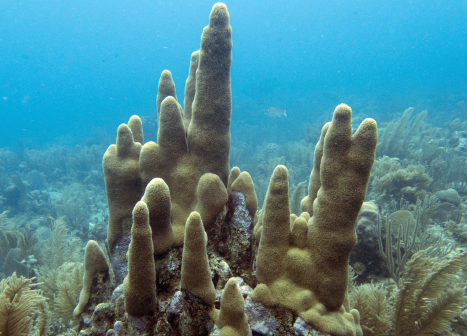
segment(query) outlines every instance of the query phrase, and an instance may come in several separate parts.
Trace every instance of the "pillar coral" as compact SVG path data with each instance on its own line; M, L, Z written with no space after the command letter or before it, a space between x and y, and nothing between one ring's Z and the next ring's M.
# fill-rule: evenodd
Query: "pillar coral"
M257 207L257 200L252 179L248 172L240 172L238 167L234 167L229 177L229 182L228 191L230 188L229 195L231 191L240 192L244 194L247 207L249 211L251 216L254 217L256 213ZM238 176L233 177L231 176L237 174L237 168L238 170Z
M161 75L160 78L158 86L158 91L156 105L157 103L157 108L156 110L158 118L159 118L161 109L161 104L164 99L169 96L171 96L176 100L177 100L175 87L175 84L173 80L171 72L168 70L164 70Z
M192 212L187 220L186 229L186 234L182 260L181 283L182 290L188 291L204 301L208 305L213 305L216 297L215 289L211 277L211 273L206 249L207 241L206 233L204 229L200 214L196 212Z
M117 140L116 145L110 145L103 157L103 166L107 198L109 213L109 218L107 236L107 242L110 252L113 253L119 240L129 235L132 223L132 211L134 206L140 199L143 193L144 188L139 173L139 157L141 149L141 143L135 140L133 134L141 134L141 142L142 138L141 122L138 117L132 116L128 125L123 124L119 126L117 133ZM134 127L132 131L130 125Z
M185 129L188 129L188 126L191 120L192 110L192 106L195 95L196 89L196 74L199 63L199 57L200 53L199 50L192 53L190 63L189 74L185 86L185 93L184 106L185 108L183 116L184 123Z
M108 246L112 260L117 252L121 267L129 244L133 210L133 235L128 255L129 272L124 284L125 303L128 314L136 316L152 314L158 307L154 284L156 278L154 260L184 243L180 287L186 292L184 298L197 297L214 312L215 292L211 277L206 249L206 231L214 222L223 224L225 220L217 221L228 199L228 192L243 192L249 215L254 216L257 204L253 182L247 173L234 168L229 179L228 160L230 140L231 94L230 90L231 30L226 5L216 3L211 13L209 25L203 32L200 51L193 53L186 85L185 113L177 101L171 73L164 70L159 83L158 108L158 140L144 144L140 117L133 116L128 124L119 126L116 145L109 146L103 160L104 172L109 209ZM334 113L333 122L325 125L315 152L315 164L310 179L309 195L302 201L303 213L298 217L289 215L287 168L278 166L273 173L264 205L255 228L255 236L259 241L256 263L258 284L250 297L270 308L290 309L318 330L340 336L360 335L358 312L343 308L346 291L349 254L356 242L355 221L364 198L374 155L377 138L375 121L366 119L352 137L351 110L347 105L339 105ZM220 315L210 314L224 335L244 335L246 330L242 298L232 281L225 288ZM112 262L118 285L124 272L118 272ZM185 318L186 326L191 319ZM212 327L206 323L206 330Z
M224 289L221 300L221 305L217 325L220 330L220 336L245 336L249 335L250 330L247 317L244 310L244 301L241 293L237 285L235 278L230 278Z
M128 314L132 316L138 316L149 315L153 313L157 307L156 292L156 276L152 237L152 231L149 222L149 210L145 202L141 201L135 205L133 212L133 223L131 233L132 238L128 251L128 274L123 283L124 285L125 309Z
M94 277L96 277L99 272L104 272L108 273L109 266L102 250L96 241L90 240L87 244L85 250L85 258L83 280L83 287L80 292L79 301L73 312L73 314L75 317L80 315L83 311L89 299L92 285Z
M171 216L170 218L171 204L170 192L166 183L161 178L154 178L147 186L145 192L141 200L146 203L149 211L149 222L151 229L153 248L154 255L157 255L169 250L172 245L173 240L173 230L171 224Z
M148 142L142 148L139 162L142 180L146 183L156 176L164 179L170 189L172 198L172 222L174 233L174 245L182 245L185 221L197 205L209 210L210 219L206 218L207 213L201 213L204 225L208 227L223 207L227 199L226 187L229 171L228 160L230 141L231 98L230 79L231 51L232 44L229 17L226 6L222 4L216 4L211 13L209 26L203 30L197 70L195 79L188 79L189 83L195 80L195 90L189 123L180 115L179 105L174 97L168 96L160 103L158 143ZM206 184L215 187L208 193L197 193ZM196 53L192 58L191 70L196 64ZM210 176L201 177L209 172Z
M200 211L205 226L209 226L223 208L227 200L226 188L229 171L228 159L230 144L231 94L230 81L231 49L232 45L229 18L226 6L222 4L215 4L210 17L210 22L203 32L200 51L193 54L190 69L190 75L187 81L187 103L192 97L192 104L186 108L187 112L183 114L175 94L175 86L169 71L163 71L159 84L159 93L157 98L159 127L157 143L149 142L140 147L143 141L141 122L138 117L133 116L128 125L120 125L117 136L117 144L109 147L104 156L103 163L109 209L108 246L112 254L121 238L129 235L131 224L131 211L136 202L140 200L145 186L154 178L162 178L170 189L173 236L170 246L179 246L183 244L185 222L192 210Z
M320 185L314 199L304 200L313 204L313 216L307 221L308 215L297 217L291 228L289 206L287 169L283 166L278 166L272 175L261 216L256 226L262 227L257 257L257 277L260 284L255 288L252 298L269 306L284 306L293 310L306 321L321 331L339 335L358 335L362 332L357 324L359 312L355 311L348 312L344 309L343 304L347 289L348 265L349 254L356 243L355 225L359 210L363 202L372 165L377 141L377 130L375 120L365 119L352 137L351 110L347 105L342 104L336 108L332 122L324 127L318 148L322 147L322 157L314 160L320 162L319 181L312 172L310 184L315 183Z

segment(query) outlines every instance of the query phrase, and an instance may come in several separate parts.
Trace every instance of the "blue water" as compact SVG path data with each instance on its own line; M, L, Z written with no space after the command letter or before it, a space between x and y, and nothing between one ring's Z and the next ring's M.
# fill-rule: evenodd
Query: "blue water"
M304 123L316 123L339 103L345 102L364 114L384 120L412 105L427 110L432 118L444 114L453 118L467 112L461 101L467 101L467 1L416 0L412 1L340 1L336 0L302 1L237 1L227 2L233 31L232 89L233 93L232 133L241 132L242 125L271 126L271 132L262 134L263 140L276 139L278 133L291 140L299 135ZM191 53L199 48L202 30L207 24L213 1L134 1L2 0L0 12L0 147L13 147L26 140L38 146L59 141L65 144L79 142L103 131L115 133L116 127L134 114L151 115L156 105L157 84L161 70L170 69L175 80L179 101L183 103L183 93ZM264 114L270 105L288 109L289 118L271 119Z

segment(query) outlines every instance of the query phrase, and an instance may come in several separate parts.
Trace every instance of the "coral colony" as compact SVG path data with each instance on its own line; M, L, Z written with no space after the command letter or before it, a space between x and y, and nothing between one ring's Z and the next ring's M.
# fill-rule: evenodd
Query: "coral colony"
M80 163L74 166L70 155L66 165L58 160L64 153L45 159L37 152L25 151L25 162L44 162L43 167L54 167L47 174L57 181L64 170L84 175L88 193L71 188L65 192L68 202L60 192L46 190L45 176L33 168L23 177L17 171L9 175L10 184L3 189L3 205L9 209L0 214L0 252L5 278L0 283L0 335L7 336L26 334L45 335L181 335L185 336L208 335L322 335L345 336L376 335L440 335L465 326L465 295L460 276L467 263L467 252L458 252L453 242L466 243L462 195L467 193L462 173L467 132L454 131L447 147L442 147L440 137L416 138L421 132L425 111L411 119L414 108L407 109L400 118L387 123L379 142L376 121L366 118L352 134L352 111L345 103L336 107L331 121L323 126L317 144L291 149L299 159L287 168L271 155L278 147L267 143L257 154L252 169L262 169L263 177L255 185L249 173L229 165L230 144L232 39L227 7L219 2L213 6L208 25L202 32L200 51L193 52L185 89L184 111L177 100L172 74L165 69L160 76L157 99L157 142L144 142L143 127L147 119L136 116L118 127L116 144L109 146L103 157L103 177L91 163L99 150L76 149ZM46 210L44 228L34 227L36 235L7 230L9 212L21 207L47 208L53 199L53 216ZM17 164L12 152L0 152L0 160L7 171ZM304 182L292 183L303 169L310 175L307 193ZM98 215L96 204L102 204L104 179L108 210ZM453 238L443 245L444 234L434 230L439 222ZM449 170L441 157L448 147L453 154ZM41 266L36 268L35 247L41 245ZM286 117L286 110L271 107L270 114ZM429 163L429 168L406 159L414 157ZM423 151L409 152L416 142L423 144ZM33 201L29 200L28 188L34 188ZM467 126L452 122L452 130ZM82 264L82 240L87 240ZM83 206L95 217L88 218ZM369 184L371 197L365 201ZM258 212L258 198L263 205Z

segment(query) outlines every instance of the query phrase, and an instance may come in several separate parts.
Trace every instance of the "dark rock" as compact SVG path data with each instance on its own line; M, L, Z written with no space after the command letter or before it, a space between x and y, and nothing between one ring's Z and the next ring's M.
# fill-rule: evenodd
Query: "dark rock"
M386 263L382 258L379 252L378 242L375 234L375 230L379 214L379 208L372 202L364 202L357 219L356 232L357 230L357 243L350 255L350 264L354 269L358 276L356 280L359 283L367 282L374 278L383 277L389 277Z

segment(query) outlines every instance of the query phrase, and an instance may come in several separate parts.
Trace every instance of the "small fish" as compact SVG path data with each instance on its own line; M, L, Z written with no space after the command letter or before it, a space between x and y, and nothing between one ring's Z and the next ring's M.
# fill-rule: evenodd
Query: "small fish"
M272 107L267 110L266 115L270 117L280 117L284 116L287 117L287 109L283 110L280 109L276 107Z
M55 218L53 218L53 217L49 215L47 218L47 223L49 226L49 227L54 225L55 223Z

